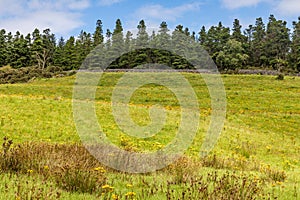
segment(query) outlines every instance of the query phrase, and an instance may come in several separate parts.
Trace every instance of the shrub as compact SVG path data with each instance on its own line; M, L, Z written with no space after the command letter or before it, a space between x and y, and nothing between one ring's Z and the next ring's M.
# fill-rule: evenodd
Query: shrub
M97 191L101 192L101 186L105 184L107 179L104 168L100 166L99 162L93 157L89 153L83 146L76 144L68 145L64 144L58 145L42 143L24 143L13 147L13 142L6 137L5 136L2 148L2 152L0 158L0 170L5 173L10 172L28 174L37 174L42 176L47 180L54 181L61 188L68 191L74 191L86 193L93 193Z
M25 67L17 69L14 69L8 66L0 68L0 84L10 83L27 82L33 79L38 78L50 78L58 75L59 73L59 76L65 76L69 74L67 73L62 71L60 67L51 66L43 70L37 67Z
M58 186L63 189L67 191L73 192L90 193L94 193L101 190L101 186L105 184L106 182L106 178L103 172L104 171L94 170L82 170L80 167L76 168L77 167L64 166L64 168L62 168L53 175L54 178Z
M276 80L284 80L284 75L282 74L278 74L278 77L277 75Z
M173 182L168 182L166 196L168 200L177 199L233 199L245 199L243 200L251 199L255 199L263 195L263 190L261 186L260 181L253 177L248 177L245 175L239 175L232 173L227 172L223 175L219 175L216 171L212 173L208 173L206 177L202 176L201 177L193 178L188 181L184 182L179 188L175 189L177 184Z

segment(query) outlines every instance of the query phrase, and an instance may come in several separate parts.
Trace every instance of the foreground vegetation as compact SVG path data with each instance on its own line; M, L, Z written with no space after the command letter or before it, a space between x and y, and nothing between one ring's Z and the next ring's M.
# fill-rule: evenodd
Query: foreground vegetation
M222 75L227 95L227 114L224 129L216 146L209 156L199 159L198 154L210 120L209 116L211 112L209 95L205 84L200 75L184 73L194 88L198 97L201 111L201 126L193 143L181 159L164 169L153 173L135 175L118 172L102 165L93 158L82 146L73 121L72 110L72 91L75 78L69 77L37 80L24 84L10 84L0 85L1 118L0 133L3 140L0 164L1 168L0 199L94 199L98 198L107 199L271 199L299 199L300 162L299 158L300 150L299 126L300 114L300 79L296 77L284 77L284 80L278 80L273 76L262 76ZM125 135L115 123L111 111L110 97L114 86L123 73L105 73L99 85L96 97L96 112L103 129L112 142L129 151L152 151L162 148L172 139L176 132L179 120L180 108L174 95L164 87L149 85L144 86L135 92L131 100L130 107L133 120L139 124L149 124L148 107L158 103L167 109L167 124L160 133L150 138L138 139Z

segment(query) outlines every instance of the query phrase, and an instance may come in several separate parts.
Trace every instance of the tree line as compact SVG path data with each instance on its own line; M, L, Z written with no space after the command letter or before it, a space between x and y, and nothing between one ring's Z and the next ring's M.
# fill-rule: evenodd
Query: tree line
M286 21L276 19L274 15L270 15L266 24L261 17L257 18L254 25L249 25L247 28L243 29L238 19L234 20L232 27L225 27L220 21L217 25L212 26L208 29L203 25L198 33L194 32L190 32L189 28L178 24L173 31L170 31L166 22L162 22L157 32L148 33L145 21L141 20L137 26L137 35L135 36L129 30L124 34L121 19L117 19L113 30L107 29L104 34L102 20L97 20L95 29L93 33L89 33L85 31L81 31L77 37L71 36L66 40L61 36L58 40L49 28L42 31L36 29L31 33L23 36L18 30L14 35L4 29L0 30L0 66L10 66L14 69L31 66L36 66L41 69L45 69L51 66L56 66L63 70L75 70L79 68L81 64L90 52L96 47L100 45L105 46L105 51L116 51L120 48L129 48L134 45L141 46L146 43L159 44L166 40L177 41L178 33L184 34L192 40L202 45L215 62L219 70L234 70L242 68L251 68L272 69L280 71L300 72L300 18L292 23L292 30L288 29ZM166 51L151 49L146 49L123 55L117 60L111 63L111 68L131 68L138 65L149 62L161 63L170 65L178 69L191 68L191 65L185 60Z

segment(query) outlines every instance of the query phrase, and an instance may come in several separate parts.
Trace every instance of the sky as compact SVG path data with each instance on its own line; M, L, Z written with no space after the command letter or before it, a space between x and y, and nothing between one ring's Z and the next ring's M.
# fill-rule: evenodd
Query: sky
M93 33L95 29L95 24L98 19L102 19L104 32L108 29L113 30L117 19L121 19L124 31L130 31L135 32L138 24L141 19L145 20L148 30L157 29L162 21L166 21L170 30L173 30L176 26L180 24L198 33L203 25L207 28L217 24L221 20L225 26L231 27L235 18L238 18L243 26L243 29L247 28L249 24L255 24L256 17L262 17L267 24L269 14L274 14L276 18L286 20L291 28L292 21L296 21L300 15L300 0L187 0L183 1L177 0L160 1L156 0L150 0L146 1L140 0L42 0L0 0L0 29L4 29L13 33L19 31L23 34L31 33L36 28L43 30L49 27L56 37L62 37L67 38L71 36L78 36L81 30Z

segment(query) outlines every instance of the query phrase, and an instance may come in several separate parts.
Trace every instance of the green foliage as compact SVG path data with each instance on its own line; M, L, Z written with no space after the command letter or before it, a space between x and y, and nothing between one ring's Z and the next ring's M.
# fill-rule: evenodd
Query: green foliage
M64 70L75 70L79 68L84 60L95 47L99 48L101 52L109 57L113 58L121 56L118 63L112 60L110 66L112 68L130 68L151 61L158 61L158 63L167 63L179 69L192 68L185 60L170 54L158 53L155 60L151 54L144 54L133 56L132 54L122 55L118 54L124 50L128 52L134 47L143 48L148 44L154 47L159 47L163 49L168 49L166 45L170 40L174 45L174 52L185 52L186 39L180 38L179 33L183 34L193 41L202 45L213 59L218 66L219 70L231 70L235 71L240 68L254 67L263 69L270 68L280 71L286 71L293 73L300 71L299 48L300 44L299 27L299 22L293 22L293 29L292 34L287 26L287 22L281 20L277 20L274 15L270 15L268 22L265 24L262 18L258 17L254 25L250 25L244 31L240 23L239 19L235 19L233 23L232 32L220 22L216 26L212 26L208 29L203 25L198 34L181 25L177 25L171 36L168 27L167 22L162 22L157 33L153 31L150 37L147 31L146 21L141 20L138 25L136 38L131 32L127 32L124 38L122 23L118 18L112 33L108 28L106 34L106 39L104 40L102 20L97 20L95 30L92 34L82 30L77 37L71 36L65 42L64 38L60 38L57 42L54 34L48 28L42 31L35 29L32 33L25 36L21 34L17 31L15 35L8 33L3 29L0 32L0 67L9 65L15 68L34 66L44 69L52 65L60 67ZM192 54L190 59L196 59ZM93 55L89 57L95 57L98 55ZM191 46L188 48L195 48ZM99 64L97 61L95 65Z
M276 80L284 80L284 75L283 74L279 74L276 78Z
M244 53L245 51L242 46L242 43L233 39L230 39L226 44L223 49L223 50L219 52L216 58L216 62L220 69L225 70L235 70L241 68L246 64L249 57L248 55Z
M93 36L93 45L94 47L98 46L98 45L103 43L104 39L103 32L102 22L101 20L97 20L96 24L96 28L94 33Z
M38 67L26 67L18 69L14 69L10 67L4 67L0 68L0 82L1 84L10 83L23 83L38 78L50 78L58 75L63 76L67 75L67 73L62 71L60 67L50 66L52 67L47 68L47 70L43 70Z
M299 16L297 23L295 20L293 23L292 44L291 45L291 52L289 62L290 60L290 64L295 71L296 69L299 73L300 71L300 36L300 18Z

